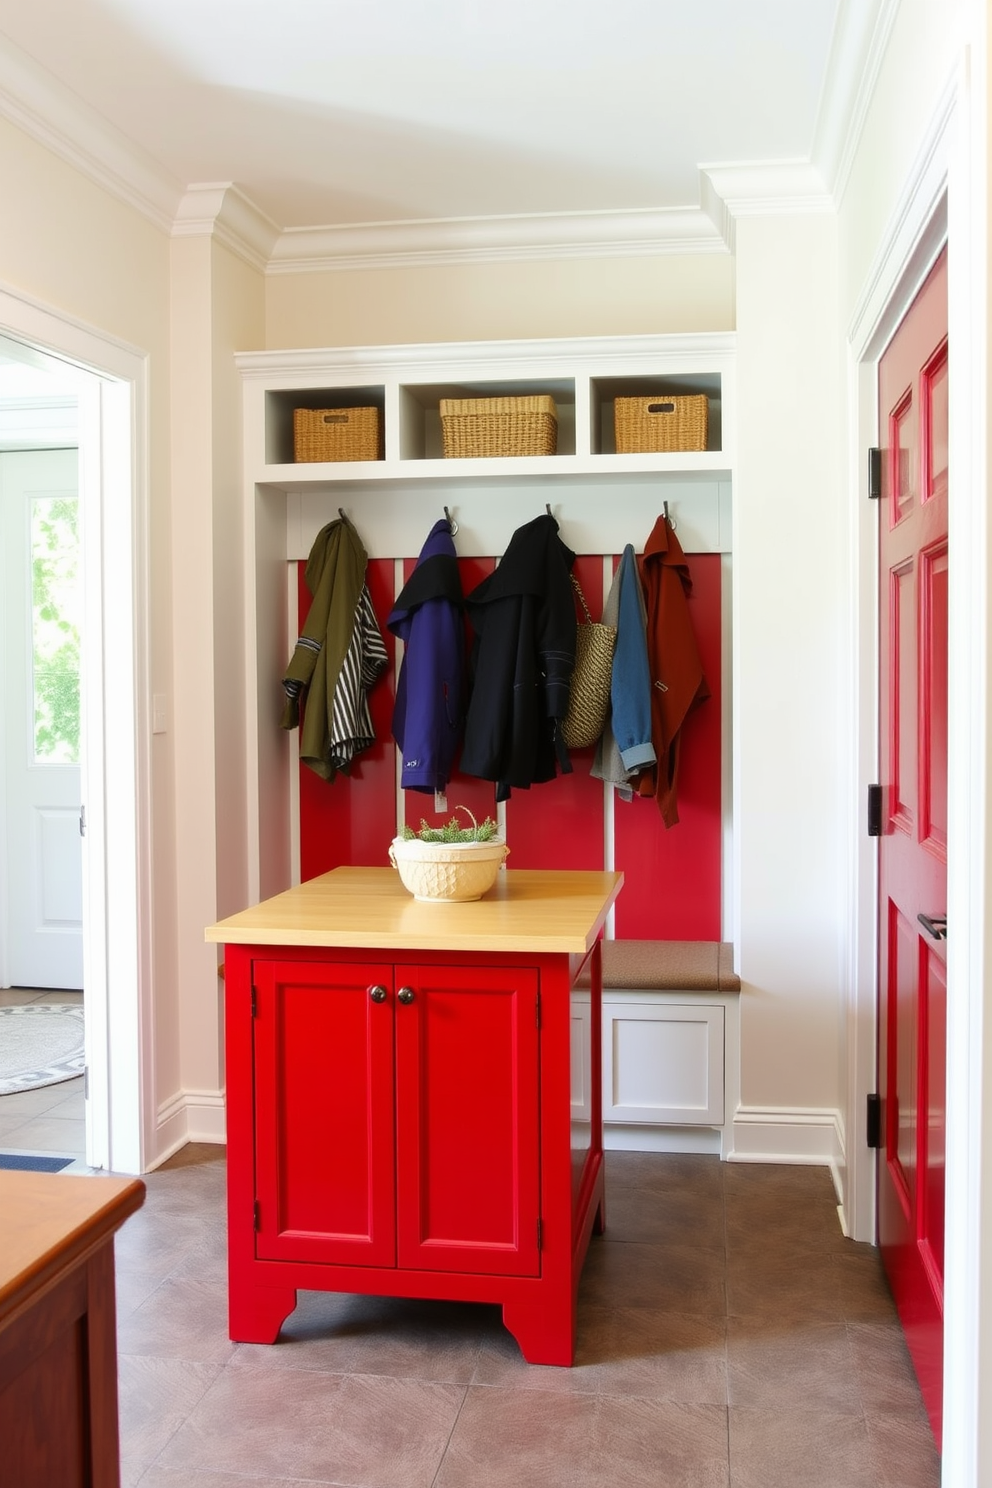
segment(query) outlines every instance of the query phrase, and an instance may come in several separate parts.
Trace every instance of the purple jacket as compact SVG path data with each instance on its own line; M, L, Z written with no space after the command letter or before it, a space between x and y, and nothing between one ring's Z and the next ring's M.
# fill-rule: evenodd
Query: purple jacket
M415 568L388 617L387 627L406 644L398 681L391 729L402 755L401 787L426 792L445 790L462 736L464 722L466 659L463 594L455 549L447 520L436 522L423 546Z

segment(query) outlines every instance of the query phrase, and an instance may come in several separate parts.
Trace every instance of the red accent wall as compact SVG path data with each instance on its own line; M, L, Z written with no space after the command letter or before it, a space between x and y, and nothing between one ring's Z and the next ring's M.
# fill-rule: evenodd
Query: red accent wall
M693 587L690 607L711 697L692 712L684 726L679 779L679 825L666 830L654 799L638 798L627 804L589 773L595 749L572 751L573 772L527 791L515 790L505 806L510 868L598 869L605 865L607 811L613 807L614 865L625 873L625 885L616 905L616 938L721 940L722 635L720 554L688 554ZM350 776L327 784L305 766L300 767L301 877L306 880L339 865L384 866L396 823L396 762L391 727L395 682L395 641L385 624L394 596L394 561L372 560L366 577L392 665L371 691L370 704L377 744L356 759ZM494 784L455 772L446 793L450 812L463 803L480 819L496 813ZM582 555L575 568L594 619L602 613L604 563L599 555ZM432 796L406 791L402 817L413 826L436 819ZM464 592L468 593L494 566L494 559L460 559ZM300 617L304 619L311 600L298 564ZM409 576L416 559L404 563L404 576Z
M615 908L615 934L618 939L652 939L721 940L721 561L719 553L687 556L694 588L688 603L711 697L692 711L683 725L678 789L679 824L666 830L654 799L636 798L628 804L617 799L614 809L614 866L625 872L625 883Z

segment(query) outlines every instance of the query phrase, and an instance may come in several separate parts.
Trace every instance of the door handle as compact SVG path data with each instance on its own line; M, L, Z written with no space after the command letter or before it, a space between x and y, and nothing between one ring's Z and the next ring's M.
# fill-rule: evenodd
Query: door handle
M917 916L919 922L923 925L928 934L935 940L940 941L947 939L947 919L946 914L942 916L928 916L921 913Z
M374 1003L383 1003L387 997L387 989L381 985L374 985L369 988L369 996Z
M415 998L415 994L412 988L405 986L399 990L397 995L399 1002L405 1005L411 1004Z

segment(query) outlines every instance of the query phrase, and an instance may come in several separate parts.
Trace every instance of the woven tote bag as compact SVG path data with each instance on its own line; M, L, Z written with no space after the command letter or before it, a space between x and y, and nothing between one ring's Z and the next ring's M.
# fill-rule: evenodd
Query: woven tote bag
M609 707L613 659L617 634L616 628L592 620L584 595L576 577L572 573L571 580L587 620L576 625L576 663L571 679L568 710L561 729L563 740L569 749L587 748L597 742L604 728Z

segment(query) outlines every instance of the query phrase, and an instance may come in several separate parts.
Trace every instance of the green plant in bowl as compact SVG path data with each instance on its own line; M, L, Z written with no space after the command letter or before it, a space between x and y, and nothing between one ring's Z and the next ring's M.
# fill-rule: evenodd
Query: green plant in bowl
M498 835L497 823L488 815L482 823L478 822L471 811L466 806L456 806L454 810L466 812L471 821L471 826L461 826L456 817L452 817L448 822L440 826L430 826L422 817L420 827L417 831L405 825L401 834L404 841L418 840L426 842L450 844L484 842L489 842Z

